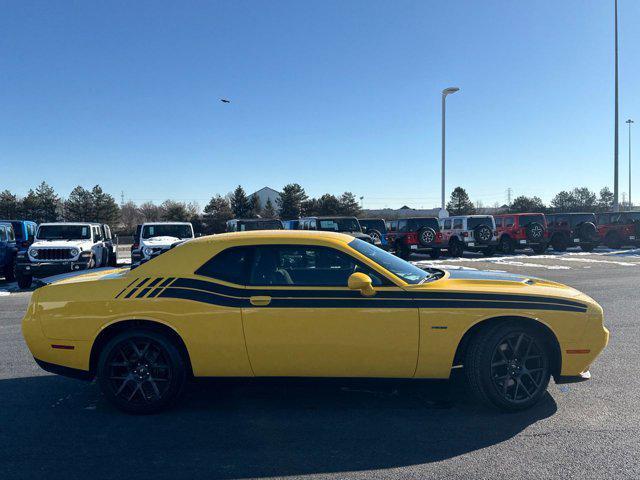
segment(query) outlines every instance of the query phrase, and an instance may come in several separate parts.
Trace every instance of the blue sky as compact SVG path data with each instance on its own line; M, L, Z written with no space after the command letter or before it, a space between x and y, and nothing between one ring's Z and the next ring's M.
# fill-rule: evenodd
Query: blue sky
M65 196L77 183L88 187L99 182L109 193L139 202L171 198L205 204L212 193L226 193L241 183L249 193L265 185L277 188L292 181L302 184L312 196L349 190L364 198L364 207L436 206L440 196L440 90L454 84L462 90L448 99L448 191L460 184L485 205L504 203L509 186L515 195L537 195L548 201L556 191L582 185L597 190L613 183L613 2L604 0L522 1L238 1L168 2L155 0L94 2L6 1L0 17L0 186L21 194L44 179ZM620 49L621 191L627 192L627 118L636 116L636 151L640 151L640 99L637 88L640 70L640 1L620 0ZM636 161L634 180L640 200L640 162Z

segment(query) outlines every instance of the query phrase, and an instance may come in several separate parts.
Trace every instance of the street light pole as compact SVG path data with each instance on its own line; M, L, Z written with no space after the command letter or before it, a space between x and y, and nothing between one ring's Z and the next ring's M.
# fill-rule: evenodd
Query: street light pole
M450 87L442 90L442 154L441 177L441 212L445 211L445 177L446 165L445 156L446 148L445 150L446 130L446 97L451 94L455 93L459 91L459 87Z
M633 208L632 207L631 181L631 125L635 122L631 119L629 119L625 122L628 124L628 144L629 166L629 209Z
M618 1L614 0L614 34L615 38L614 43L614 62L615 76L614 101L615 105L614 112L615 117L614 124L614 192L613 209L615 212L619 211L618 192L618 130Z

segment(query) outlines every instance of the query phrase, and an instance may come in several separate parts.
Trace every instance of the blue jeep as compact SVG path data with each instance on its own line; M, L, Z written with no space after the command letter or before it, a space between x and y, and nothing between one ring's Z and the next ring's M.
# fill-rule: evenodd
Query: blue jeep
M25 252L34 240L37 228L37 223L32 221L24 220L0 220L3 223L10 223L13 227L15 235L18 252Z
M4 222L0 221L0 270L6 281L15 281L15 260L17 251L16 240L13 227L10 222Z

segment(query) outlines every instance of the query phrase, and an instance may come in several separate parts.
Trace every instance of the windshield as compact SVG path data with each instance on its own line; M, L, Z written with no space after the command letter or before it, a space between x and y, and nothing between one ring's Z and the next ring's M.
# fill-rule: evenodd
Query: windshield
M521 227L525 227L532 223L538 223L542 225L544 225L544 216L542 215L523 215L519 217L519 226Z
M281 221L277 220L268 220L264 221L256 221L238 222L238 230L241 231L268 230L279 230L283 228Z
M193 233L191 225L185 224L161 224L159 225L144 225L142 232L142 238L146 239L154 237L165 236L173 237L181 239L193 238Z
M491 228L492 228L493 222L491 217L470 217L467 221L467 227L470 231L471 230L481 225L485 225L490 227Z
M438 274L430 273L417 267L412 264L401 259L390 253L362 240L356 239L349 243L349 246L392 273L407 283L412 284L420 284L434 277L439 276Z
M357 219L355 218L335 218L331 219L317 219L318 226L318 230L340 232L352 232L361 231L361 228Z
M91 238L91 231L89 225L44 225L39 227L37 237L40 240L66 240L89 239Z

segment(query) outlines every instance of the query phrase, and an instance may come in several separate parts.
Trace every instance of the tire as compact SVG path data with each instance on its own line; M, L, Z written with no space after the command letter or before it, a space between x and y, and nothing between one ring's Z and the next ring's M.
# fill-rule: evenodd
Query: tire
M366 232L367 236L368 235L372 238L374 245L376 242L381 243L382 236L380 232L375 229L371 229Z
M163 334L152 330L142 329L131 329L123 332L111 339L100 352L97 371L98 382L107 400L122 411L135 414L149 414L159 412L173 405L182 393L187 379L187 369L185 362L173 341Z
M31 287L32 283L32 276L28 275L18 275L17 280L18 285L20 289L26 289Z
M579 232L579 238L585 241L592 242L598 239L598 232L597 228L595 224L591 222L585 222L580 225Z
M515 243L508 236L504 236L500 239L499 248L503 254L504 253L509 255L514 253L515 249Z
M609 233L605 238L605 242L606 246L612 249L617 249L621 248L622 241L618 233L612 232L614 233Z
M532 242L539 242L544 238L545 230L543 225L537 222L532 222L527 225L526 230L526 235L528 240Z
M411 253L410 249L406 246L400 243L396 243L396 255L401 258L405 260L409 259L411 255Z
M551 245L554 251L558 252L562 252L566 251L568 245L566 244L568 243L565 238L561 235L555 235L551 240Z
M580 244L581 251L582 250L586 252L590 252L594 250L596 246L595 244Z
M531 247L534 253L539 255L545 253L548 247L548 245L546 244L537 244L539 245L534 245Z
M108 265L111 267L117 267L117 256L115 252L109 252L109 258Z
M15 281L15 260L10 263L10 264L5 266L3 270L3 275L5 279L7 282L11 282Z
M423 227L418 230L417 234L418 238L418 242L424 247L431 245L436 239L436 233L434 229L429 227Z
M439 249L432 249L429 253L430 258L433 259L438 259L441 255L441 249L437 248Z
M463 256L464 251L464 247L460 241L454 238L450 241L448 249L449 256L453 258L457 258Z
M485 225L478 225L474 230L474 238L478 243L483 244L488 244L492 240L493 236L493 230L489 226Z
M91 269L96 268L96 261L94 256L92 255L88 263L87 268L87 269Z
M481 330L471 341L464 360L464 371L471 391L476 398L486 405L506 411L517 411L529 408L536 404L545 393L549 382L551 372L552 348L548 345L547 340L540 330L531 325L518 320L507 320Z
M482 253L485 257L489 257L494 255L495 251L495 248L493 247L488 247L484 249L482 249Z

